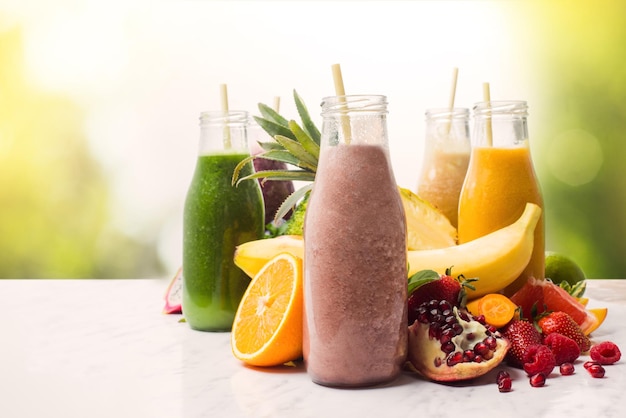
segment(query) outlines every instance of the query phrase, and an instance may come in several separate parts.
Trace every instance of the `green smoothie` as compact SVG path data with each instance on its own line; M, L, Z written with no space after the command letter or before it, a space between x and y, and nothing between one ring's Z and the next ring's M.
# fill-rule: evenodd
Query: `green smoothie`
M183 298L182 302L184 317L192 329L207 331L230 331L240 300L250 281L247 275L234 265L233 258L235 247L240 244L262 238L264 230L264 210L261 192L257 182L247 181L240 183L238 187L230 185L234 167L250 154L223 151L199 156L191 184L185 202L183 226ZM249 163L242 171L242 176L252 173L252 167Z

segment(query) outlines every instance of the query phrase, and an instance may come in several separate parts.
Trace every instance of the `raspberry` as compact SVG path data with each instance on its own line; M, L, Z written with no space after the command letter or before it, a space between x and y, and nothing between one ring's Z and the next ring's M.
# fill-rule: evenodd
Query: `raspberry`
M553 333L548 335L544 339L544 344L548 346L554 355L555 359L556 365L560 365L564 363L572 363L580 356L580 349L576 341L568 337L558 333Z
M612 364L620 360L621 356L621 353L617 345L609 341L606 341L595 345L591 348L590 353L592 360L604 365Z
M528 346L524 354L524 362L523 367L529 377L541 373L545 376L548 376L554 368L556 364L555 357L549 347L541 344L533 344Z

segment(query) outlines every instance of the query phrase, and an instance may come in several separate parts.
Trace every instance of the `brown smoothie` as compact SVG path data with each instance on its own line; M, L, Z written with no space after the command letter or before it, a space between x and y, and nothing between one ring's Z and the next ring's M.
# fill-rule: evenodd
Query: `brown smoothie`
M407 302L406 226L404 212L386 149L377 145L353 145L331 146L322 150L314 188L308 205L305 223L304 292L305 303L304 326L304 357L308 373L314 382L330 386L367 386L391 381L398 375L406 356L407 344Z

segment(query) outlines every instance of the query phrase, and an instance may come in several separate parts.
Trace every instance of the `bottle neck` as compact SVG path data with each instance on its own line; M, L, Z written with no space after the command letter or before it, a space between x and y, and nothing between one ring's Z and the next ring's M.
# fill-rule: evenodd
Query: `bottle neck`
M465 108L432 108L427 110L425 114L426 130L426 134L425 138L427 146L432 145L438 145L444 148L448 147L461 148L465 148L469 149L470 142L469 129L469 109Z
M474 119L473 141L475 146L490 146L504 148L527 146L528 142L528 130L527 125L528 107L526 101L491 101L478 103L473 107Z
M226 112L218 111L201 112L200 119L200 131L199 152L202 156L204 154L223 153L249 153L247 137L248 116L248 112L244 111L230 111Z
M322 115L323 119L322 134L322 146L336 146L341 144L362 145L378 145L388 148L388 142L386 118L387 112L387 101L385 96L379 95L349 95L345 96L325 97L322 102Z

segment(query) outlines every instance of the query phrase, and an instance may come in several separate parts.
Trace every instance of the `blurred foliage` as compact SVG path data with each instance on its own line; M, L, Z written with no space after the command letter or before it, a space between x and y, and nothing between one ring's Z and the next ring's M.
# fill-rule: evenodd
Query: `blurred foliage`
M562 252L570 256L579 263L589 278L625 278L626 264L626 167L624 160L626 154L626 2L601 0L591 2L575 0L571 1L535 2L534 27L539 28L535 41L541 62L540 68L543 86L542 109L532 108L531 123L538 123L534 132L540 132L538 140L533 142L534 152L543 189L546 208L547 249Z
M159 268L154 245L139 243L108 227L109 215L109 196L105 177L90 154L83 129L84 115L79 107L66 98L40 92L29 87L23 77L22 44L19 29L0 32L0 143L0 278L102 278L139 277L154 274Z

